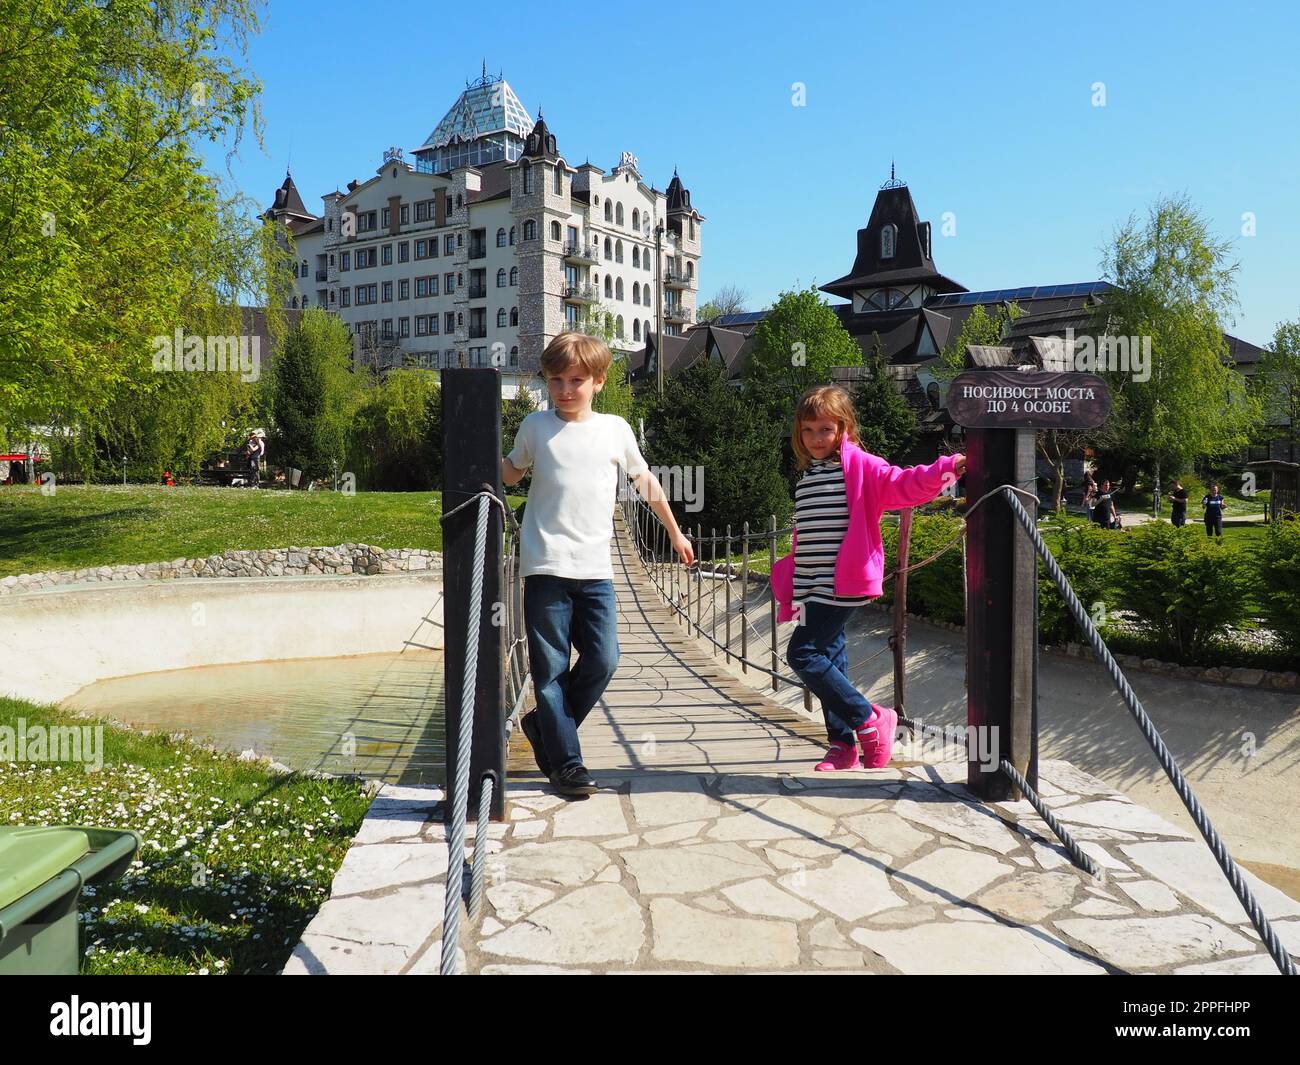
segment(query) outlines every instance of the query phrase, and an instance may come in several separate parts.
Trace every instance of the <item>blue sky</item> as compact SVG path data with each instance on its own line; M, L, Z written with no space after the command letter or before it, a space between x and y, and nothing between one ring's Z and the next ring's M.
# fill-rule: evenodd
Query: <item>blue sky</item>
M247 136L230 170L236 185L266 207L289 162L308 208L319 212L322 193L372 175L389 145L417 148L482 64L503 74L532 115L540 106L567 162L614 167L622 150L635 153L646 182L665 189L675 165L705 217L702 299L725 283L741 286L757 309L788 288L824 283L850 270L856 239L892 159L933 231L938 269L973 290L1099 278L1101 249L1115 226L1165 193L1186 192L1240 262L1235 335L1265 345L1279 320L1300 318L1300 9L1288 3L1036 3L820 4L806 10L770 2L556 7L502 0L476 11L406 1L369 5L271 0L247 61L264 86L266 152ZM224 151L208 152L211 167L225 173ZM1246 212L1254 213L1256 235L1241 235ZM795 83L805 86L805 106L795 106ZM1094 106L1097 82L1104 84L1105 106ZM957 232L941 235L948 212Z

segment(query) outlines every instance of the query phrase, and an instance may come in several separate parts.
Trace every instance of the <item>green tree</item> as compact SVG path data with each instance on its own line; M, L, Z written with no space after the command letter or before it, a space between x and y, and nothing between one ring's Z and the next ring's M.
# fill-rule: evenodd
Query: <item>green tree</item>
M772 439L780 440L782 474L791 493L799 476L790 440L797 401L810 386L831 383L831 367L862 365L862 350L815 288L783 292L754 332L753 348L741 376L743 396L767 421Z
M700 525L706 532L715 527L721 535L728 522L737 538L747 520L753 533L768 529L769 515L776 514L778 524L785 525L792 511L791 500L771 446L771 427L763 413L728 384L717 366L703 360L666 380L662 403L653 393L647 400L647 463L672 470L668 482L677 479L682 488L693 487L697 502L673 497L673 483L665 483L673 510L683 530Z
M370 390L353 421L351 453L363 476L361 480L367 488L389 491L431 491L441 480L441 462L434 468L433 459L441 454L441 396L437 377L423 369L393 369L386 374L378 386ZM438 437L437 447L430 447L435 431Z
M855 391L854 406L860 440L865 449L895 463L900 462L918 438L918 425L915 412L896 386L879 336L873 333L871 352L866 359L867 378Z
M1023 315L1024 311L1014 302L1000 305L993 314L989 314L983 305L977 305L965 320L957 336L942 349L938 362L932 365L933 372L941 380L949 381L967 368L967 346L972 345L995 346L1001 344L1011 323Z
M1267 434L1268 439L1288 441L1293 452L1300 440L1300 319L1278 323L1270 348L1261 357L1258 372L1254 379L1258 397L1273 427Z
M1117 288L1106 296L1100 310L1105 336L1130 338L1130 366L1098 365L1110 387L1113 401L1111 425L1121 445L1112 452L1122 463L1125 483L1132 485L1138 468L1153 473L1153 504L1158 514L1161 472L1178 473L1201 456L1221 456L1242 448L1262 420L1261 407L1231 363L1222 324L1236 303L1235 282L1236 264L1228 261L1230 243L1214 239L1207 223L1185 196L1158 198L1143 224L1132 217L1117 229L1103 259L1103 276ZM1145 347L1149 340L1150 366L1134 371L1133 344Z
M831 382L831 367L862 365L862 350L846 330L833 310L816 289L805 290L783 292L772 309L755 329L753 348L743 374L743 385L746 396L774 418L792 419L795 406L802 393L811 386Z
M273 366L273 424L268 454L276 464L301 469L309 480L331 474L334 462L343 468L348 450L348 430L365 398L366 378L352 373L352 340L343 321L323 310L316 308L306 311L297 327L289 333Z
M97 444L145 447L153 456L192 455L218 434L220 418L179 434L161 421L181 422L239 405L238 389L210 382L189 392L153 369L153 337L171 337L177 328L202 335L239 334L238 294L252 292L272 305L264 282L284 261L270 252L242 197L227 195L203 169L197 141L215 142L233 133L235 147L248 118L261 142L258 84L237 66L257 25L254 4L238 0L132 0L108 5L87 0L34 0L19 7L9 3L0 26L0 230L0 423L6 428L40 425L73 430L71 447L93 468L88 452ZM154 410L166 404L179 405L170 415Z
M612 361L604 386L593 401L593 409L605 413L615 414L630 422L633 415L633 398L629 378L627 337L618 335L615 315L602 306L591 311L580 322L580 329L587 334L601 340L611 351Z

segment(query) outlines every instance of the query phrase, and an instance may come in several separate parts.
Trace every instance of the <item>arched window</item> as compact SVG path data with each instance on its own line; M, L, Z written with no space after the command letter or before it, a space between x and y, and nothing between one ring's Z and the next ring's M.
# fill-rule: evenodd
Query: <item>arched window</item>
M607 199L605 202L604 211L605 222L613 222L612 203Z
M634 208L632 212L632 229L639 231L640 225L640 213L638 209Z
M510 353L510 364L513 366L518 364L518 345L512 347Z
M689 224L689 239L693 241L697 238L695 221L691 220Z
M332 232L333 230L333 222L330 218L327 222L327 231Z
M686 264L686 276L688 280L694 279L694 266L693 261L688 260Z
M519 314L517 306L510 309L509 320L509 324L513 327L517 327L519 323Z
M554 193L561 196L563 192L563 171L557 166L554 171Z
M634 246L632 256L632 265L636 268L640 268L640 250L638 246Z
M882 227L880 255L881 259L890 259L894 258L896 251L897 228L894 224L890 223Z
M604 258L608 260L612 259L612 243L610 238L606 236L604 243Z
M504 268L500 268L497 273L496 282L498 288L506 286L506 271Z
M529 219L524 222L523 226L522 239L525 241L535 240L537 236L536 233L536 224L535 220Z
M561 240L561 227L559 221L555 220L552 220L551 225L551 239L557 241Z
M625 336L625 332L624 319L622 315L619 315L616 320L616 336L621 339Z
M463 196L459 192L456 196L456 208L459 209L463 206Z
M621 239L615 242L615 262L623 262L623 245Z
M612 298L613 296L612 281L610 275L606 275L604 283L604 294L606 298Z
M503 227L498 229L496 236L496 243L497 247L505 247L507 244L507 234L505 228Z
M518 285L518 266L510 268L510 278L509 283L512 288Z
M499 308L497 315L497 328L505 328L507 321L507 313L505 308Z
M633 323L633 341L640 341L641 337L641 328L640 321L634 318Z
M624 286L622 278L618 278L616 282L616 299L620 301L624 300Z
M509 232L508 242L511 247L516 244L516 230L514 226L511 226Z
M624 212L622 203L621 202L616 205L616 223L620 226L624 226Z
M531 164L524 160L521 167L522 181L522 190L523 194L529 194L533 191L532 184Z
M632 292L632 300L634 304L640 304L640 286L639 282L634 282Z

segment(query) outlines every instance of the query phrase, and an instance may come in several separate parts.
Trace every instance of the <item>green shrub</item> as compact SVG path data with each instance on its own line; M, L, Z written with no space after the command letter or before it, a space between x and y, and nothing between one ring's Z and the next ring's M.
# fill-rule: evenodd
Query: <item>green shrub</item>
M1134 611L1150 629L1161 656L1175 655L1179 660L1203 653L1209 644L1226 634L1227 627L1238 625L1247 617L1252 565L1249 557L1205 537L1194 525L1178 529L1163 522L1152 522L1128 531L1119 538L1117 565L1119 606Z
M1252 561L1256 578L1253 598L1258 603L1267 625L1277 633L1281 641L1290 652L1300 654L1300 521L1283 521L1271 523L1263 540L1256 549Z
M1097 604L1113 603L1116 578L1116 556L1121 536L1084 519L1062 516L1057 519L1059 528L1050 545L1060 569L1105 639L1108 635L1104 609L1098 609ZM1040 559L1039 566L1039 639L1043 644L1057 644L1083 639L1083 634Z
M959 542L929 565L909 572L907 595L909 612L949 622L965 624L965 596L962 557L963 544ZM909 564L914 565L924 560L957 537L961 525L958 519L944 515L916 514L913 521L909 553ZM897 565L898 526L890 524L882 527L885 551L885 574L887 578ZM896 579L885 582L882 602L892 604Z

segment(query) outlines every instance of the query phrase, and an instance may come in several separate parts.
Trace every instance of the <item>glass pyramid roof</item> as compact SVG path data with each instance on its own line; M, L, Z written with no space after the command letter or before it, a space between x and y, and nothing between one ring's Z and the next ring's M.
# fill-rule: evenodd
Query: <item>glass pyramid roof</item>
M535 124L507 82L503 78L489 81L485 78L465 89L423 144L422 148L437 148L445 146L457 135L466 140L473 140L483 135L505 131L512 132L522 139L530 133Z

